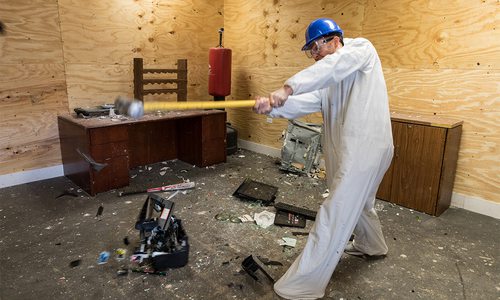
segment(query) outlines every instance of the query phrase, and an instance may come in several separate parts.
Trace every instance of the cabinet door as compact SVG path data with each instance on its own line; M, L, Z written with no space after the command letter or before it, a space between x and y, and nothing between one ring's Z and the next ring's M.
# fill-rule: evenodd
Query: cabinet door
M434 214L437 200L446 132L444 128L435 127L399 122L393 122L393 133L395 149L393 164L393 168L391 192L391 202L420 211L430 214Z
M218 114L214 115L204 116L202 120L202 146L201 144L202 157L201 166L207 166L227 161L226 160L226 114Z

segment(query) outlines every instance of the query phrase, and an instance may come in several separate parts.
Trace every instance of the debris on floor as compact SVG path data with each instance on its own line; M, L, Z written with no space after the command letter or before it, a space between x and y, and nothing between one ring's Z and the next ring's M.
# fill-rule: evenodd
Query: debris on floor
M140 233L140 246L131 257L131 261L136 263L141 267L151 264L154 271L163 271L169 268L177 268L185 266L188 262L189 250L188 238L181 221L172 215L175 202L169 201L179 192L177 191L166 199L156 194L149 194L141 210L138 218L135 227ZM160 215L156 216L157 212Z
M126 191L122 191L118 193L118 197L133 195L148 193L160 192L175 191L190 189L194 188L195 186L195 182L192 182L188 181L186 182L185 182L169 185L151 188L143 189L145 190Z
M277 187L247 178L244 181L237 189L233 194L233 196L243 199L254 201L260 201L264 205L271 205L275 200L278 189Z
M215 219L219 221L229 221L232 223L242 223L242 220L237 215L225 212L223 212L215 215Z
M78 197L78 194L72 191L72 189L68 189L68 190L63 191L61 194L56 197L56 199L60 198L64 196Z
M81 261L80 259L76 259L78 260L74 260L70 262L69 266L72 268L76 267L80 265Z
M106 251L104 251L100 253L98 259L98 264L106 264L108 261L110 256L110 252Z
M244 259L241 265L243 270L255 280L261 282L262 277L261 272L273 285L275 282L275 280L271 274L267 266L256 256L250 255Z
M306 219L312 220L314 221L316 217L317 212L312 210L281 202L278 202L274 204L274 206L278 212L281 211L296 214L294 215L299 215L305 218Z
M265 229L274 224L275 214L271 212L267 211L262 211L262 212L254 214L254 219L257 225Z
M274 224L280 226L297 227L301 228L305 228L306 226L306 219L305 217L301 215L283 211L281 210L277 210L276 215L274 220Z
M250 215L246 214L244 215L239 217L239 218L243 223L250 222L255 222L255 221Z
M123 248L118 248L117 250L116 248L115 254L115 258L117 261L121 261L124 260L127 252L127 250Z
M98 218L100 220L101 217L104 209L103 204L101 204L98 208L95 218Z
M147 298L192 299L210 298L225 299L272 299L277 298L267 277L258 269L252 272L260 281L256 281L242 268L241 261L251 254L256 255L274 278L278 279L289 267L303 248L314 223L308 220L305 228L273 226L263 229L252 221L254 214L265 210L274 213L281 202L316 212L324 200L325 181L280 171L273 158L240 149L246 158L228 157L228 162L214 167L192 168L190 164L178 161L151 165L151 172L145 167L132 169L130 174L138 174L128 187L90 197L80 190L77 198L69 197L55 198L72 183L65 177L30 183L29 188L25 185L0 190L0 250L4 255L0 267L0 274L17 274L2 277L0 288L6 299L61 298L71 299L116 298L142 299ZM440 217L430 217L387 202L377 201L376 209L384 226L384 233L390 252L383 262L351 258L344 255L327 287L325 297L339 299L408 298L409 292L414 298L429 299L443 298L452 299L461 298L462 294L486 299L495 298L498 275L498 250L498 221L452 207ZM133 191L185 181L179 174L196 182L196 188L179 192L171 201L176 203L172 214L180 218L189 238L189 261L184 267L160 271L151 266L151 258L139 257L144 262L129 261L141 243L139 232L133 227L148 195L139 194L117 199L119 191ZM232 195L234 191L246 178L256 179L278 188L273 208L265 207L258 201L245 201ZM106 214L102 213L102 221L93 220L100 203L105 203ZM98 255L102 250L110 253L106 264L98 265ZM283 237L296 238L296 246L279 245ZM162 199L169 198L175 191L157 192ZM219 221L213 216L226 212L226 221ZM158 172L165 166L171 167L163 176ZM462 286L457 272L458 266L465 282ZM356 278L363 278L367 285L356 284ZM119 253L121 247L126 251L123 261ZM25 219L31 220L26 226L18 226ZM443 289L443 276L450 278ZM154 211L153 219L161 215L161 211ZM239 224L230 223L233 217L238 219ZM23 205L19 205L19 196L24 198ZM181 169L187 170L186 174L179 173Z
M297 242L297 239L288 237L282 237L281 241L279 243L280 247L281 246L295 247Z

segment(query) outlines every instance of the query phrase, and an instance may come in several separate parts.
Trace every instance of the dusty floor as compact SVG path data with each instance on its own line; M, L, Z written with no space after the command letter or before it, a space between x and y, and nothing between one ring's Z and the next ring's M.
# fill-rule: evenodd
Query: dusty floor
M274 276L282 275L303 247L307 236L292 234L298 231L307 232L313 223L309 220L306 229L272 226L264 230L253 223L234 223L215 219L215 215L222 212L237 216L275 209L235 198L232 194L246 177L279 187L277 200L316 210L322 201L325 188L323 180L303 176L299 177L280 172L274 159L247 151L240 150L228 158L227 163L205 168L197 168L179 161L169 161L131 170L131 187L122 190L158 186L189 180L196 183L196 188L173 198L175 202L174 215L183 220L191 246L189 262L184 268L168 270L165 276L144 274L133 272L123 275L116 274L119 269L128 266L128 261L116 261L113 252L119 248L126 248L130 256L138 242L138 233L133 227L146 195L117 197L118 191L110 191L90 198L64 177L0 189L0 299L278 299L267 282L257 283L241 270L241 261L251 253L284 265L271 267ZM451 208L436 218L379 200L377 207L391 253L383 260L369 260L344 255L329 284L324 299L500 299L500 271L499 267L500 241L500 221L495 219L459 209ZM298 240L295 249L278 245L282 237L293 237ZM107 264L96 264L101 251L111 251L111 257ZM104 208L101 221L94 217L101 203ZM65 195L56 198L68 190L78 196ZM129 246L123 243L125 236L130 242Z

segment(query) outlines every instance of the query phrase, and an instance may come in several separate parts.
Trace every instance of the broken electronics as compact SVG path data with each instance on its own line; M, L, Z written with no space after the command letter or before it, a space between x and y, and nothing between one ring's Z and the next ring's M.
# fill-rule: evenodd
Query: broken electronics
M187 235L182 225L181 220L172 215L174 204L170 199L178 192L166 199L154 193L149 194L143 206L136 223L135 228L140 231L140 248L131 256L131 261L143 265L150 263L155 271L162 271L171 268L176 268L185 266L188 261L189 247Z
M282 211L291 213L303 216L307 219L314 221L316 217L317 212L315 211L300 207L285 203L281 202L276 202L278 203L273 204L277 211Z
M280 170L302 174L306 174L310 172L312 168L318 166L320 157L321 145L322 125L320 124L307 123L296 120L290 120L286 131L284 135L284 143L281 152L281 161Z
M262 204L267 206L272 204L274 202L278 188L270 185L246 178L244 181L232 195L242 199L262 202Z
M114 110L113 111L114 114L118 114L118 110L114 108L114 104L104 104L104 105L93 107L88 107L84 108L80 107L74 109L75 112L78 118L89 118L94 117L109 116L110 114L110 110Z
M306 226L306 219L305 217L301 215L279 210L277 210L274 221L274 224L280 226L297 227L301 228L305 228Z

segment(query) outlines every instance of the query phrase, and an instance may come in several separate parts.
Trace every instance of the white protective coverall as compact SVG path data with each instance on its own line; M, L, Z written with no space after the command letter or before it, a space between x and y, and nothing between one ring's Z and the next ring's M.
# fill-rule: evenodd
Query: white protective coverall
M304 249L288 270L274 285L275 292L282 297L289 299L313 299L323 297L328 283L334 270L353 231L355 235L354 244L355 248L369 255L385 255L388 250L374 206L377 189L391 161L393 154L393 144L387 91L380 60L374 47L368 40L361 38L344 40L344 46L288 79L285 83L293 89L293 93L281 108L273 108L269 116L293 119L315 112L322 111L324 126L324 152L327 174L327 183L330 193L320 208Z

